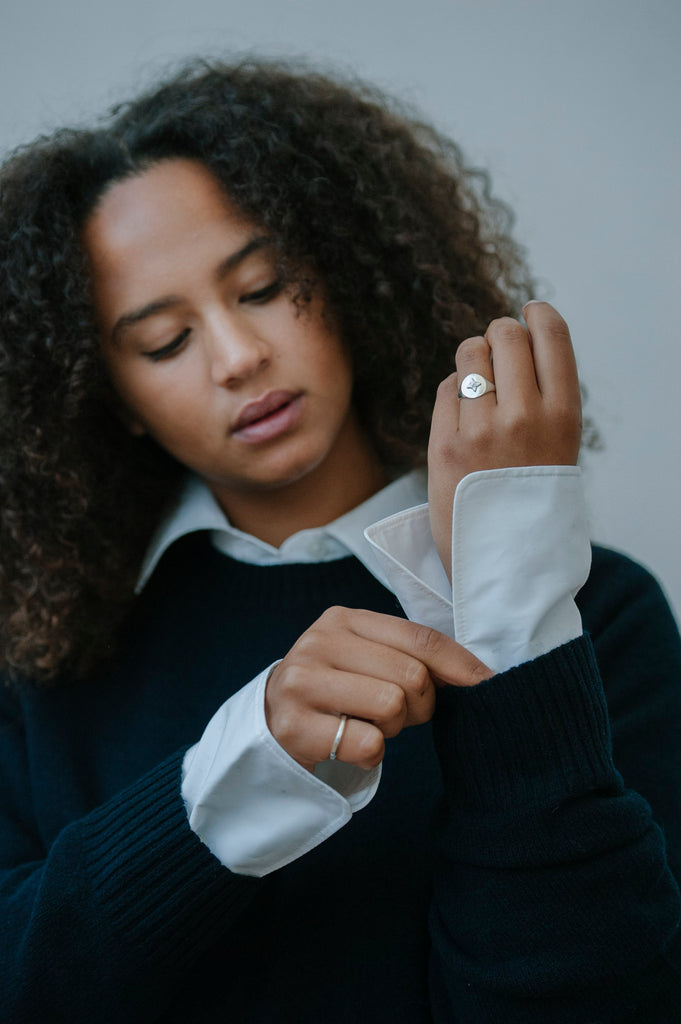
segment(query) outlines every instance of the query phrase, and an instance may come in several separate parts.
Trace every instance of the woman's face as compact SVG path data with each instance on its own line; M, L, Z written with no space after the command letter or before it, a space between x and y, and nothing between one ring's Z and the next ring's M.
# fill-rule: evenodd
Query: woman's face
M149 434L177 459L205 479L229 512L230 494L272 490L292 483L332 461L340 487L367 443L358 430L351 404L352 370L348 352L323 312L319 295L300 312L277 280L273 250L263 231L244 219L230 204L218 183L202 164L173 158L112 186L85 225L84 240L91 261L95 304L101 327L103 356L133 432Z

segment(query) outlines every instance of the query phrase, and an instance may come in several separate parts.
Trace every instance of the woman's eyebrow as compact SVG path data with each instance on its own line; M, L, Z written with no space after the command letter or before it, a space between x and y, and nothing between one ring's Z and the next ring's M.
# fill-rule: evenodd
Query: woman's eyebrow
M111 335L112 342L118 343L121 333L130 327L144 320L167 310L180 303L180 296L170 295L152 301L137 309L124 314L114 324ZM248 241L243 247L226 257L218 266L215 277L220 280L253 253L272 244L272 239L267 236L256 236Z
M217 270L217 278L221 279L225 276L233 269L254 252L266 247L272 245L272 239L267 236L255 236L242 248L229 256L220 264Z

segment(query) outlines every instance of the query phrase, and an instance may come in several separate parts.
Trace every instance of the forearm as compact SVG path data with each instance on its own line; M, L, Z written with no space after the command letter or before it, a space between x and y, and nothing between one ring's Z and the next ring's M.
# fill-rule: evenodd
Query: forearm
M524 666L499 675L473 689L443 691L434 721L434 733L447 793L438 818L438 862L432 918L434 1006L444 1022L456 1007L457 1018L466 1021L551 1021L618 1020L635 1011L639 1021L667 1020L655 1015L657 1005L681 1004L679 965L674 960L681 910L678 888L667 863L664 838L644 798L625 787L613 763L608 716L603 690L590 641L584 637Z
M223 868L190 830L180 795L180 753L60 833L43 861L34 861L3 871L0 892L3 915L0 1001L9 1021L49 1020L130 1022L154 1019L167 998L169 976L187 971L200 955L234 923L260 887L257 881L236 876Z

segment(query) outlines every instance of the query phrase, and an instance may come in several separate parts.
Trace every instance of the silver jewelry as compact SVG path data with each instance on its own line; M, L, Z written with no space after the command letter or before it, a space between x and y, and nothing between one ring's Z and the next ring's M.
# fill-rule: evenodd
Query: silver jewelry
M487 393L496 391L495 384L482 375L477 373L470 373L464 378L459 387L458 394L458 398L476 398Z
M330 753L328 758L332 761L336 759L339 746L344 733L345 728L348 716L345 714L341 714L340 720Z

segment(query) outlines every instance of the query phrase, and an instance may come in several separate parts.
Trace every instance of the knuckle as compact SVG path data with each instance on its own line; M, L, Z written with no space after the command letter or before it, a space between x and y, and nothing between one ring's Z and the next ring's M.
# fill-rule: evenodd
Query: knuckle
M467 443L473 453L483 453L488 451L493 442L495 435L494 427L488 419L477 418L466 425L465 435Z
M342 628L347 625L349 617L349 613L348 609L341 606L331 606L323 612L318 621L328 628L333 629L337 629Z
M405 722L403 721L393 721L389 724L385 725L381 730L384 738L388 739L393 738L400 733Z
M526 438L531 428L527 411L521 408L515 408L507 411L504 418L504 433L512 440L520 440Z
M382 720L393 720L401 718L404 714L406 709L406 698L402 689L396 685L387 685L381 689L377 703L377 707L378 717Z
M297 665L285 665L282 663L281 670L276 678L276 687L269 686L270 690L274 689L278 697L279 703L285 702L289 702L297 700L304 681L305 673L303 669Z
M457 367L467 366L474 362L478 363L481 358L488 358L489 352L489 347L486 339L481 336L475 336L463 340L459 345L456 351L456 361Z
M412 694L419 696L423 695L427 689L430 683L430 675L425 665L416 659L410 659L405 667L404 680L404 686L406 691Z
M360 739L358 747L358 759L362 764L372 768L377 766L382 760L384 755L385 745L383 734L376 728L372 728L365 731Z
M418 652L423 655L426 659L438 653L441 649L442 637L435 629L420 624L417 628L415 636L415 647Z
M275 737L281 746L287 749L292 746L297 738L300 727L300 716L285 708L279 710L276 716Z
M435 708L436 701L435 688L432 684L420 700L410 709L410 714L404 725L412 726L425 723L432 718Z
M429 464L433 469L440 464L456 464L460 453L456 441L457 437L445 432L439 432L436 434L431 433L428 450L428 460Z
M299 661L303 661L316 660L319 652L321 638L318 630L313 627L301 636L296 643L292 652ZM290 675L293 666L287 665L284 675L285 678Z
M565 433L573 432L580 429L581 423L581 408L577 405L573 406L559 406L552 411L553 429Z

